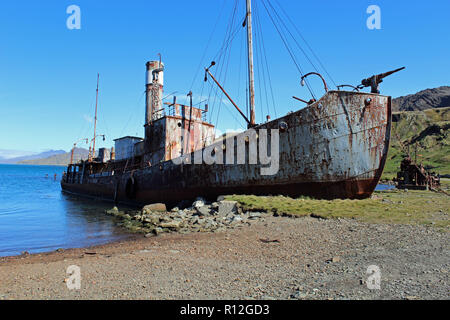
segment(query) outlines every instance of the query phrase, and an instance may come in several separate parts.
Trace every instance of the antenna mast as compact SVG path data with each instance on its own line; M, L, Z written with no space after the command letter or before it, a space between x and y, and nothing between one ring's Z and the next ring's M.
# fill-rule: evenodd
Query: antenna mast
M93 145L92 154L92 158L95 157L95 148L96 136L96 132L97 114L98 99L99 83L99 73L98 73L97 77L97 81L96 98L95 114L94 123L94 132Z
M250 116L250 122L249 126L255 125L255 97L254 82L253 59L253 50L252 27L252 11L251 0L246 0L247 8L247 31L248 53L248 62L249 84L249 94Z

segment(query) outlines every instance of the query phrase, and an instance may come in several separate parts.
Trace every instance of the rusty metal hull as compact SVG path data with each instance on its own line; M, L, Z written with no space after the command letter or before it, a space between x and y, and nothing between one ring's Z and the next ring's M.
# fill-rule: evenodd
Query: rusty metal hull
M278 129L283 121L288 127L279 133L280 151L278 173L266 176L260 174L261 165L244 164L239 165L176 164L170 160L160 164L115 175L98 177L85 176L80 183L60 182L64 191L129 204L147 204L153 202L164 202L175 205L179 200L192 199L201 196L211 199L224 194L285 195L295 197L302 195L328 199L340 198L359 199L369 197L374 190L381 176L388 152L391 127L391 97L375 94L339 91L330 91L318 101L301 110L289 114L281 118L259 125L254 129ZM132 193L128 187L130 179L134 180Z

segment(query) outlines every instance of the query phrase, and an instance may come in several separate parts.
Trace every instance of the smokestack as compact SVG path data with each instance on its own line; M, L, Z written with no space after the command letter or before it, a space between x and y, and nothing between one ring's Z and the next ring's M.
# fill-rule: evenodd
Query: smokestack
M164 68L164 64L159 61L150 61L146 63L146 107L145 124L148 125L153 121L158 119L162 117L162 103Z

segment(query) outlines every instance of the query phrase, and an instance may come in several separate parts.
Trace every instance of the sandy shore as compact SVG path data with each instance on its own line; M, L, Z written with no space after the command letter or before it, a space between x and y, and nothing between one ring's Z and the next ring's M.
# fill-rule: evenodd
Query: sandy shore
M167 234L152 238L138 237L132 240L90 248L65 250L60 252L0 258L0 299L349 299L449 299L449 234L430 227L402 225L368 224L350 220L325 220L307 217L303 218L272 217L268 216L262 221L219 233ZM65 272L70 264L81 267L81 290L68 290L66 282L69 275ZM381 290L371 290L367 288L367 267L375 264L381 269Z

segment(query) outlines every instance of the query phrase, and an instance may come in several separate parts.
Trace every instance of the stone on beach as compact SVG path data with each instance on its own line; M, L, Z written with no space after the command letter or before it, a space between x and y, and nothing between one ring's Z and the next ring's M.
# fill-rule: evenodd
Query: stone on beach
M145 214L147 214L151 212L163 212L167 211L166 205L163 203L153 203L155 204L150 204L143 207L142 212Z
M120 212L117 206L114 206L113 208L106 211L107 214L116 215L120 213Z
M106 212L122 220L120 224L131 231L136 232L143 233L148 237L168 232L190 233L191 232L217 232L226 230L228 228L233 228L244 223L248 223L248 219L259 219L263 215L260 213L242 212L242 209L237 201L222 200L211 204L204 199L199 197L191 206L180 210L181 205L168 211L164 203L157 203L144 206L141 211L132 211L122 212L116 207Z
M238 203L235 201L231 201L223 200L218 202L218 214L220 215L237 214L238 212Z

